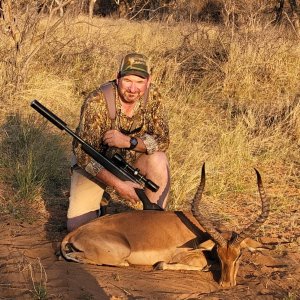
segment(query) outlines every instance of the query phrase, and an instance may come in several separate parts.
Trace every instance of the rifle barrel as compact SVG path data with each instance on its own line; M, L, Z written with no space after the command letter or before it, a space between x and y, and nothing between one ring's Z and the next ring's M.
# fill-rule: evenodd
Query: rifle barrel
M64 130L67 125L67 124L54 114L39 102L37 100L33 100L31 103L31 107L33 108L47 119L60 129L63 130Z

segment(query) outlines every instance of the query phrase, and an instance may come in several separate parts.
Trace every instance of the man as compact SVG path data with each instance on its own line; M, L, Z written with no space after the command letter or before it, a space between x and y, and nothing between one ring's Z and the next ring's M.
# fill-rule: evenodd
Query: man
M169 129L160 95L155 87L151 84L151 80L148 61L144 55L136 53L131 53L123 57L116 80L103 85L88 96L81 109L80 122L76 133L84 140L93 146L98 151L110 156L117 152L123 156L128 163L133 164L141 173L161 187L156 193L146 189L146 195L152 203L156 203L164 209L166 205L170 187L170 179L168 162L165 152L169 145ZM101 200L106 186L113 187L121 197L133 203L140 201L134 189L142 187L138 184L128 181L122 181L86 154L75 140L73 144L74 158L69 203L67 227L71 231L83 224L97 217ZM106 91L108 86L112 91L110 97Z

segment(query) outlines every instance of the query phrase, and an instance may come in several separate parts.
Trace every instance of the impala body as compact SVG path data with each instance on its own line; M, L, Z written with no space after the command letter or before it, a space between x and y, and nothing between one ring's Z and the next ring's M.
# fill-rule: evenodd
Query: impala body
M70 233L63 242L63 248L66 243L71 244L79 251L84 251L77 253L68 253L67 258L71 255L79 261L88 259L90 263L123 266L132 264L137 265L153 265L161 261L168 262L172 261L181 253L191 251L202 242L206 241L209 237L200 226L191 213L176 212L168 211L145 211L132 211L103 217L85 225ZM88 243L89 248L85 247ZM122 227L122 233L119 231Z
M205 183L205 169L203 164L200 184L192 202L192 212L156 211L131 211L102 217L80 227L67 235L61 243L61 253L68 260L84 263L118 266L141 265L155 265L157 269L168 269L201 270L206 269L208 263L202 251L211 250L215 247L221 264L221 271L220 286L229 287L236 285L236 278L242 249L246 247L252 251L258 248L266 248L260 243L247 237L254 234L257 229L267 218L269 211L269 203L266 198L259 173L256 170L259 191L262 203L262 211L257 220L239 234L233 233L221 233L215 229L212 223L200 213L199 206Z

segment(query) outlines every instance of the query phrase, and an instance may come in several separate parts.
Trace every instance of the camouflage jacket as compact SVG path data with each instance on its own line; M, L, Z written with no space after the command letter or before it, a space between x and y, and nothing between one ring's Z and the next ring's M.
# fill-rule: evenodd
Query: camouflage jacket
M165 110L159 93L155 87L151 85L146 106L143 108L143 97L137 103L132 117L126 116L121 110L121 106L117 90L115 87L116 105L116 112L115 129L119 130L124 133L133 137L138 137L142 139L146 147L147 154L151 154L156 151L167 151L169 144L169 128ZM98 88L90 94L84 102L81 108L80 122L76 132L83 140L87 142L100 152L106 152L106 155L111 156L118 151L130 164L135 161L140 153L131 150L111 148L107 151L106 147L102 143L102 138L105 132L112 129L112 122L107 111L106 102L102 91ZM73 150L77 160L78 165L94 176L103 168L100 164L95 161L84 152L75 140L73 143Z

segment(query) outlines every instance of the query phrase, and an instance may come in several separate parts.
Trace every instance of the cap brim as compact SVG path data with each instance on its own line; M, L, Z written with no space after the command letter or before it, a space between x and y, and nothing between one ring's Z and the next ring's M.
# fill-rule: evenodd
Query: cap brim
M143 72L138 70L125 70L127 71L120 72L120 77L122 77L128 75L133 75L138 76L145 79L149 77L149 74L147 72Z

